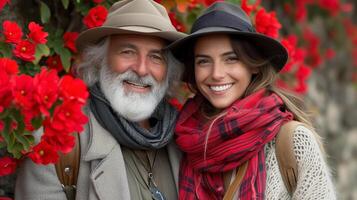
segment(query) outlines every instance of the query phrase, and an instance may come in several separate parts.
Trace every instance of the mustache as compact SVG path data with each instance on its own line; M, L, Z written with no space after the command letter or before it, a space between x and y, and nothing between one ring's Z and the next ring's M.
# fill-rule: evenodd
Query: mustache
M141 76L140 76L133 71L131 70L127 70L127 71L121 74L113 75L115 74L110 74L113 78L115 81L122 82L126 81L135 83L140 85L144 85L151 86L158 85L158 83L151 75L147 75L143 77Z

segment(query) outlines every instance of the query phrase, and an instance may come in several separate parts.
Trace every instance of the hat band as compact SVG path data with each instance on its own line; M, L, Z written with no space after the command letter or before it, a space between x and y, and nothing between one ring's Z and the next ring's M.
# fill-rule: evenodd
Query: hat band
M234 29L238 31L251 32L256 32L254 28L248 23L241 19L236 16L221 11L217 11L215 12L211 12L207 14L202 16L196 21L192 27L191 33L193 33L201 29L209 27L225 27Z

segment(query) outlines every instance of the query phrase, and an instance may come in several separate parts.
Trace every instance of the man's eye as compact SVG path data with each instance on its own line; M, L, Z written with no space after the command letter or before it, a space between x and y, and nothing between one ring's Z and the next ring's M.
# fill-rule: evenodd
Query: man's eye
M150 56L149 54L149 59L150 57L151 61L157 64L161 64L164 63L164 59L162 55L158 54L151 54Z
M161 55L157 55L153 54L152 56L151 54L151 58L155 59L156 60L163 60L162 56Z
M135 51L131 50L123 50L119 53L121 54L128 55L135 55Z

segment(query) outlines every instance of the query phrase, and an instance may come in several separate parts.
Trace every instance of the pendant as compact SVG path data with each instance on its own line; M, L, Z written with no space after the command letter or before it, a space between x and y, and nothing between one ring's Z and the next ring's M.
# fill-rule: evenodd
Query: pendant
M149 189L152 195L153 200L166 200L164 196L157 187L156 183L154 181L152 173L149 173L148 176Z

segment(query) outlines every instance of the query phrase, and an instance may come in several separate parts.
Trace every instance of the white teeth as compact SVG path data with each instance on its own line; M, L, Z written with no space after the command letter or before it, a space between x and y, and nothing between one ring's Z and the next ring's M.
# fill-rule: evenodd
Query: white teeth
M138 87L144 87L142 88L147 87L148 87L150 86L145 84L134 82L133 82L126 80L125 82L129 83L130 84L134 85Z
M210 89L217 92L223 91L228 89L234 84L226 84L224 85L210 86Z

